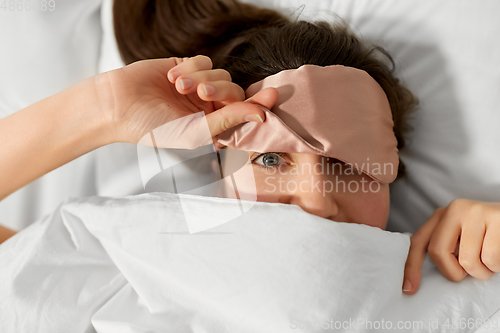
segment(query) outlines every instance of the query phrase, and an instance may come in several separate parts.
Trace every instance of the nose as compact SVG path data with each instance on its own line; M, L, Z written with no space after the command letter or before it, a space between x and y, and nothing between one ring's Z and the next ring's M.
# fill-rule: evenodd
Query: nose
M305 186L290 195L290 204L294 204L300 206L305 211L311 214L328 219L336 221L342 214L339 208L337 193L326 188L325 187L324 177L320 176L308 178L311 183L308 187Z

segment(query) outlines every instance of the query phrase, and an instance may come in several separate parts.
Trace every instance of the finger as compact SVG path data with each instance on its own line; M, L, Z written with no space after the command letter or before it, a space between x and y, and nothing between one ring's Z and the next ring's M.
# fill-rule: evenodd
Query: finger
M275 88L270 87L263 90L251 97L245 100L248 102L251 102L257 104L258 104L268 109L271 109L277 101L279 97L279 93L277 89Z
M278 89L270 87L258 92L252 97L244 101L254 104L260 105L268 109L271 109L277 101L279 97ZM214 101L214 108L218 110L231 102L225 101Z
M179 76L175 82L175 86L178 92L182 94L187 94L196 92L198 85L205 82L216 81L231 81L231 77L229 73L225 70L221 69L216 69L212 70L208 70L198 71L190 74L186 74ZM240 100L244 100L244 92L243 96Z
M458 260L459 263L468 274L480 280L488 280L495 274L485 266L481 260L481 250L483 247L483 242L486 230L485 224L477 214L472 213L465 217L464 218L460 240L460 244Z
M419 288L421 277L421 270L426 254L429 241L436 226L439 222L444 210L441 208L436 210L429 220L411 236L411 243L404 271L403 292L409 295L414 294Z
M481 260L488 269L493 272L500 272L500 245L498 241L500 238L500 221L492 221L489 223L487 223L487 227L483 243L481 254Z
M197 56L189 58L183 61L170 69L167 74L167 77L171 83L175 83L175 81L179 76L193 73L199 71L212 69L213 64L210 58L206 56L202 55L197 55Z
M213 137L235 126L248 121L261 122L265 121L265 115L262 109L258 105L247 102L235 102L213 112L209 113L206 117L210 131Z
M214 81L210 82L206 82L198 85L197 89L197 93L200 98L205 101L216 101L230 103L230 102L243 101L245 96L243 89L238 85L234 83L226 81ZM223 106L221 104L219 108Z
M451 281L460 281L468 274L462 267L454 255L458 239L461 233L460 216L461 212L448 206L448 207L442 216L440 222L436 227L430 240L428 247L429 256L441 272Z
M266 120L264 111L257 105L261 105L269 109L275 104L278 98L278 91L274 88L266 88L253 96L252 99L249 99L244 102L236 102L228 105L220 109L210 113L206 116L209 127L213 137L227 130L228 129L248 121L252 121L261 122Z

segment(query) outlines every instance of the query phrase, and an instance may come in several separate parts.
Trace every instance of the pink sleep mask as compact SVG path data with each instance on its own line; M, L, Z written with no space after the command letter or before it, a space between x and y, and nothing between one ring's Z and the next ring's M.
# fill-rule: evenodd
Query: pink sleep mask
M397 142L393 129L394 124L388 99L380 85L366 71L341 65L326 66L304 65L297 69L285 70L253 84L246 91L247 98L268 87L275 87L279 92L279 99L270 111L262 106L267 118L264 123L248 122L235 127L219 135L218 140L223 145L242 150L260 152L279 152L317 154L336 159L353 166L357 170L382 183L390 183L395 180L399 164Z

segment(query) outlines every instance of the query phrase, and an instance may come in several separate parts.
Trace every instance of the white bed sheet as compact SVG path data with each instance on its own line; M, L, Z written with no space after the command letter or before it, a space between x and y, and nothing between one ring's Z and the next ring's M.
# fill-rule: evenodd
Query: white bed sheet
M397 326L399 322L416 321L431 327L401 329L397 332L446 332L445 325L471 318L476 326L450 331L457 332L472 332L500 308L500 275L484 282L469 277L459 283L449 282L429 260L425 262L421 287L416 295L408 296L401 292L404 265L410 242L407 234L394 233L363 225L332 222L304 212L297 206L259 202L247 213L232 221L201 233L188 234L183 212L187 209L202 220L209 216L220 216L239 204L234 200L167 194L146 194L118 199L94 198L69 200L49 217L34 224L0 246L0 324L3 332L94 332L232 332L296 332L323 332L321 325L336 325L351 321L345 332L364 332L368 322Z

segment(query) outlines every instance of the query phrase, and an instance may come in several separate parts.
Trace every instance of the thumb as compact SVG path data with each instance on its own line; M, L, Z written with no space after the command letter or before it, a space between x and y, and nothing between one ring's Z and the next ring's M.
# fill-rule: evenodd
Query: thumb
M402 289L405 294L412 295L418 291L421 280L421 272L423 263L427 252L427 248L434 230L438 223L444 211L443 209L438 209L424 225L411 236L411 243L404 271L404 276Z
M234 102L222 108L212 112L205 116L212 136L214 137L223 132L242 123L249 121L261 122L265 122L265 112L258 106L262 106L269 109L275 104L278 98L278 91L274 88L266 88L244 102Z

